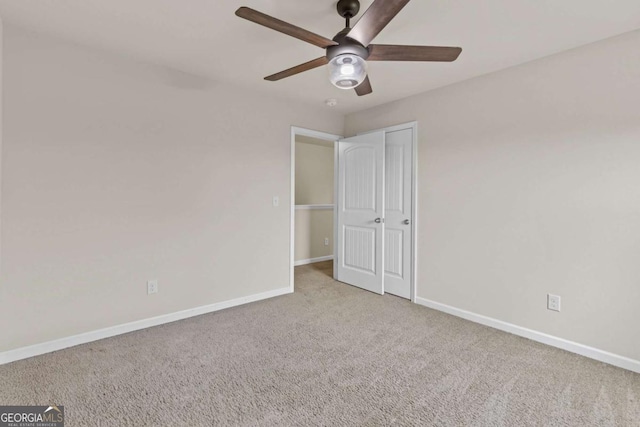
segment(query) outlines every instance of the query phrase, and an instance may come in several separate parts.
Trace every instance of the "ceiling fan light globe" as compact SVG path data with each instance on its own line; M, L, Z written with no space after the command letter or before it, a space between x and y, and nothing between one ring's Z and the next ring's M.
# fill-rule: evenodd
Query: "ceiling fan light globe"
M355 88L363 82L367 76L367 64L365 60L356 55L348 54L342 54L344 55L339 55L330 60L328 67L330 79L331 83L338 88L347 90Z

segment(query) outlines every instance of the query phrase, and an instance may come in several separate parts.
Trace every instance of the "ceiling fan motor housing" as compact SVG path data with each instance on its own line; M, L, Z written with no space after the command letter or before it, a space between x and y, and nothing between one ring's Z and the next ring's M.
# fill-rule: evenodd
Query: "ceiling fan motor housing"
M326 56L329 61L339 55L348 54L356 55L366 60L370 54L368 49L358 42L348 37L347 35L351 29L349 28L345 28L332 39L340 45L335 46L331 46L326 49Z

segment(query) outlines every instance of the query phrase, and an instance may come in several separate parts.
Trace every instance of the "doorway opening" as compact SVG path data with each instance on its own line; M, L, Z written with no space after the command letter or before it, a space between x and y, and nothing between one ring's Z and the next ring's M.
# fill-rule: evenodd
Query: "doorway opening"
M316 266L329 274L330 269L335 280L381 294L389 293L416 302L417 238L417 121L361 133L354 137L344 139L340 136L301 128L291 127L290 288L294 291L294 266L324 262ZM320 158L329 159L333 146L333 164L326 166L323 172L312 170L324 162ZM296 171L310 173L307 183L299 181ZM310 181L312 185L322 182L322 188L307 188ZM311 154L308 159L298 156L296 152ZM331 173L333 168L333 185L329 184ZM315 198L314 194L323 196Z
M335 248L334 229L333 223L335 214L335 193L336 189L334 165L336 164L336 143L342 136L296 127L291 127L291 154L290 247L290 288L294 292L294 268L298 266L330 261L334 259Z

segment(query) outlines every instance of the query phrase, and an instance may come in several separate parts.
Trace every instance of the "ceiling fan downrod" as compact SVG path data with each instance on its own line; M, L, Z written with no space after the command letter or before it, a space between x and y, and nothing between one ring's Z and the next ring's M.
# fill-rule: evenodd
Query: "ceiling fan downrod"
M337 4L337 10L339 15L346 19L346 28L351 28L350 23L350 19L356 16L360 9L360 4L359 0L340 0Z

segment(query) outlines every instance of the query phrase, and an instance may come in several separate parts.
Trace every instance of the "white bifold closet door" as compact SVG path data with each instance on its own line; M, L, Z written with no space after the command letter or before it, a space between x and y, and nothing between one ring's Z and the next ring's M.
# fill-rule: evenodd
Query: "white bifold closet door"
M384 293L383 283L384 279L383 249L384 227L383 219L384 205L384 152L385 132L377 132L338 141L338 216L337 221L338 233L338 245L337 280L380 294Z

